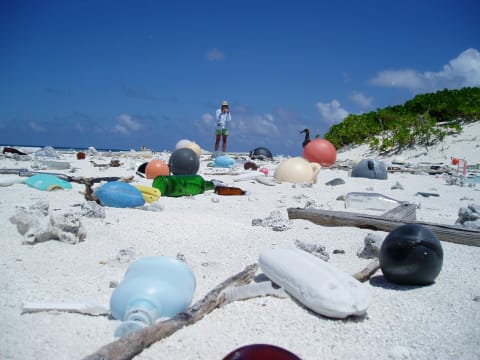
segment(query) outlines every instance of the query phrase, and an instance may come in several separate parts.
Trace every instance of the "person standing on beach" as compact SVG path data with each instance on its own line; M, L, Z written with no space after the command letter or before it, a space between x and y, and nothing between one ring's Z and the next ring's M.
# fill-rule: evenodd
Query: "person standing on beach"
M228 103L227 101L223 101L220 109L216 109L216 122L215 133L216 137L214 150L217 154L219 148L220 140L222 140L222 152L225 153L227 149L227 140L229 133L228 124L231 120L231 116Z

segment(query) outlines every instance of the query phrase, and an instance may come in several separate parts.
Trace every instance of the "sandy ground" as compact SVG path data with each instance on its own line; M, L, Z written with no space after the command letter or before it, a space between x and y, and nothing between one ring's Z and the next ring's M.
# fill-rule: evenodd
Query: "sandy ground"
M345 211L345 203L338 197L353 191L371 191L418 204L417 220L450 225L456 223L459 209L470 204L480 205L480 185L470 186L447 185L445 175L389 173L387 181L350 177L348 170L321 168L315 185L283 183L268 187L253 180L234 182L234 175L221 175L226 171L208 167L209 156L203 154L199 174L247 190L246 196L218 196L211 191L192 197L171 198L162 197L156 202L161 211L133 209L105 208L105 219L81 217L81 221L87 233L85 241L73 244L52 240L34 244L24 244L24 238L10 221L18 206L28 207L42 200L48 202L51 214L77 210L84 202L84 185L73 183L73 189L49 192L40 191L21 184L0 187L1 254L0 303L0 359L81 359L115 339L113 334L120 322L107 317L55 311L22 314L22 303L46 301L68 302L89 301L107 305L112 292L111 282L120 281L131 262L147 255L182 255L194 271L197 283L193 301L197 301L218 284L258 260L260 252L269 248L293 248L296 241L324 246L330 257L329 263L351 275L372 261L358 257L356 252L363 247L365 235L372 232L385 236L386 232L348 227L324 227L305 220L291 220L289 230L273 231L271 227L252 226L252 219L265 219L277 210L287 222L287 208L308 206L328 210ZM422 287L394 285L385 280L380 270L366 283L373 297L365 317L333 320L314 313L290 298L261 297L232 303L215 310L196 323L180 330L142 352L136 359L221 359L235 348L248 344L263 343L278 345L305 359L480 359L480 247L442 242L444 257L443 267L434 284ZM480 123L466 126L464 132L435 147L413 149L396 155L412 165L439 163L450 166L452 157L464 158L468 164L480 164ZM105 169L93 166L91 161L108 164L115 154L91 155L85 160L77 160L74 153L61 153L76 171L68 174L74 176L134 176L134 183L150 185L151 181L135 175L135 168L147 159L129 154L120 155L121 167ZM363 146L337 153L338 165L370 156L387 162L393 161L393 155L381 157L369 153ZM1 157L0 168L31 168L32 162ZM282 159L260 163L269 169L271 176ZM328 187L325 182L340 177L346 184ZM439 197L421 197L416 192L438 193ZM156 158L168 159L169 153L155 153ZM399 183L403 189L391 189Z

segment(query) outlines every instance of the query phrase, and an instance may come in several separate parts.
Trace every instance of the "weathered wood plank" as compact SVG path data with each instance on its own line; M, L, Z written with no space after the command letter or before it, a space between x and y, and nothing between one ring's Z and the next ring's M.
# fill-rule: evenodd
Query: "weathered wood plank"
M401 225L409 223L413 223L425 226L433 232L439 240L443 241L472 246L480 246L480 230L467 228L454 225L446 225L417 221L411 221L388 219L383 216L368 215L364 214L338 211L330 211L318 209L311 209L287 208L289 219L301 219L308 220L319 225L328 226L350 226L362 228L389 232Z

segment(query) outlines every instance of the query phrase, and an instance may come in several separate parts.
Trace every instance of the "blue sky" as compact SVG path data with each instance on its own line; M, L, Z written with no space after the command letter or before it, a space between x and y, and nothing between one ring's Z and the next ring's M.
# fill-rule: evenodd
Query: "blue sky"
M143 145L155 150L173 150L177 141L184 139L194 140L204 149L213 150L214 113L224 99L229 101L232 115L228 151L248 151L258 146L268 147L274 154L299 155L303 138L299 131L306 127L322 136L332 124L339 123L348 113L356 114L403 103L418 93L480 85L480 3L468 0L336 1L237 1L57 0L0 0L0 144L42 145L126 149L138 149Z

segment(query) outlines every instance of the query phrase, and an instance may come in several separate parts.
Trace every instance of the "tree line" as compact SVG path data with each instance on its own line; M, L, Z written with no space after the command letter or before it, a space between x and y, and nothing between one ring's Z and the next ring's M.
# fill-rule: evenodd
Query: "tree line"
M406 102L402 105L391 106L371 112L358 115L349 114L341 123L333 125L323 137L329 141L338 149L344 146L355 144L367 144L374 150L382 152L390 152L404 149L416 144L427 146L443 140L447 134L458 133L462 131L462 124L480 120L480 87L466 87L461 89L452 90L446 89L432 93L421 94Z

